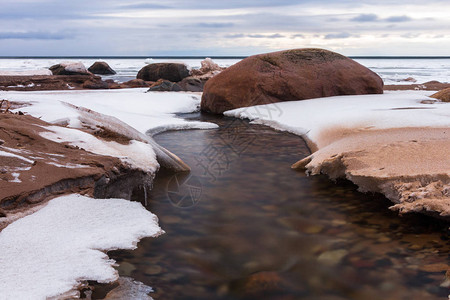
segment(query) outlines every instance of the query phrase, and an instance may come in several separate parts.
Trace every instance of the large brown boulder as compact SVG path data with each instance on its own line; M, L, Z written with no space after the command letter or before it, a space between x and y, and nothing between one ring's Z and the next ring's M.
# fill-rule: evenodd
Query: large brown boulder
M137 75L137 79L142 79L146 81L156 81L160 79L164 79L173 82L178 82L185 78L189 76L189 71L186 65L181 63L153 63L155 64L150 64L144 67L139 71Z
M438 99L444 102L450 102L450 88L446 88L430 96L430 97Z
M105 62L101 61L98 61L96 62L88 68L88 72L89 71L94 74L103 75L113 75L117 73Z
M205 85L201 103L201 110L216 113L222 113L227 110L241 107L285 101L306 99L340 95L377 94L383 93L383 81L377 74L349 58L330 51L319 49L295 49L290 50L257 55L246 58L210 79Z

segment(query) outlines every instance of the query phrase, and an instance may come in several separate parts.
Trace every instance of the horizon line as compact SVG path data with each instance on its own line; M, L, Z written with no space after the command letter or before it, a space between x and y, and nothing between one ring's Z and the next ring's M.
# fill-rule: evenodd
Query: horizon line
M103 56L98 56L0 56L0 59L47 59L51 58L72 59L95 59L99 58L114 59L204 59L208 57L212 59L242 59L246 58L250 56L210 56L206 55L202 56L198 55L188 56L190 55L164 56L159 55L157 56L144 56L140 55L136 56L109 56L107 55ZM365 55L359 55L357 56L346 56L352 59L450 59L450 56L385 56L381 55L379 56L375 55L371 56Z

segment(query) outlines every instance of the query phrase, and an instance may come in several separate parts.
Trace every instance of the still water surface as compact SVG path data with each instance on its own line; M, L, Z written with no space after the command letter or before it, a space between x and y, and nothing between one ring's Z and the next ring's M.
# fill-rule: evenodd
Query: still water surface
M291 164L308 155L309 151L304 142L297 136L232 118L195 114L184 117L218 123L221 128L216 130L198 130L166 132L155 137L158 143L175 153L192 167L192 173L176 176L162 172L158 173L153 190L149 193L147 208L158 216L166 234L155 239L144 239L135 251L114 251L109 254L120 263L119 271L122 276L130 276L153 287L156 291L150 295L156 299L446 299L450 289L440 286L450 262L449 255L450 244L448 226L423 216L400 217L386 208L391 204L380 195L367 195L357 192L357 187L346 181L333 182L324 176L308 177L304 174L290 169ZM146 203L143 192L135 199Z

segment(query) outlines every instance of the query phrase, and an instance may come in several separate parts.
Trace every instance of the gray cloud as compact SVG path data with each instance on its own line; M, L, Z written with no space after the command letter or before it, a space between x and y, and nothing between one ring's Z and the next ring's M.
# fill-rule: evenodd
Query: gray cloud
M243 38L247 36L243 34L242 34L228 34L223 37L230 39Z
M302 38L306 37L302 34L293 34L295 35L291 35L292 40L293 39L298 38Z
M268 38L272 39L279 38L283 38L284 36L278 33L269 35L259 34L251 34L247 35L248 37L253 38Z
M230 34L223 36L226 38L234 39L239 38L243 38L245 37L259 39L264 38L275 39L280 38L284 38L285 36L278 33L272 34L244 34L240 33L238 34Z
M157 4L151 3L134 3L136 4L132 4L124 5L120 6L120 8L127 9L167 9L171 8L170 6Z
M200 23L197 23L196 25L197 27L210 28L224 28L233 27L234 25L234 23L230 22L218 23L220 22L215 22L209 23L204 22Z
M401 35L401 37L409 39L415 38L419 36L419 34L415 33L408 33Z
M31 31L27 32L0 32L0 39L4 40L7 39L12 39L33 40L62 40L66 39L73 38L73 34L54 33L48 32L34 31Z
M341 32L343 33L329 34L325 35L324 39L343 39L353 37L357 37L354 35L352 35L346 32Z
M361 14L356 17L352 18L351 21L358 22L373 22L378 20L378 16L375 14Z
M385 21L394 23L401 22L407 22L412 20L412 18L408 16L404 15L405 16L393 16L385 19Z

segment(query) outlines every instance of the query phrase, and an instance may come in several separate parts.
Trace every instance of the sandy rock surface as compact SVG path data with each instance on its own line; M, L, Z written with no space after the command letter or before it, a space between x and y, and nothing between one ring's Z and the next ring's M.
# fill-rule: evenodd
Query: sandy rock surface
M422 212L450 220L450 157L449 153L450 145L450 130L446 128L396 128L398 129L375 130L356 130L352 132L346 132L343 137L330 142L327 146L321 148L308 157L294 164L292 168L301 169L306 169L309 174L326 174L332 178L345 177L358 185L361 191L380 192L396 204L390 208L402 213L415 212ZM325 140L329 136L340 136L332 132L325 132L322 135Z

